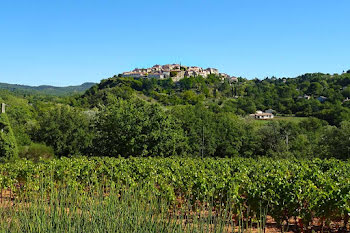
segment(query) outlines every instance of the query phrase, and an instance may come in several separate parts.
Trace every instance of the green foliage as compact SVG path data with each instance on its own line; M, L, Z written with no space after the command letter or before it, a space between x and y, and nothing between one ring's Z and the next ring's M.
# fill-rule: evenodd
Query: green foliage
M44 143L52 147L58 156L64 156L82 154L88 155L92 144L92 133L90 129L90 121L91 115L87 112L83 112L68 106L62 105L54 106L47 109L43 109L38 120L38 124L37 128L33 130L32 134L35 141Z
M95 125L96 135L94 142L94 146L96 149L96 153L106 156L116 156L120 155L127 156L144 156L153 155L168 156L182 153L185 140L182 129L174 118L168 114L158 105L152 105L140 100L133 100L127 101L117 98L115 103L105 107L99 112Z
M20 148L19 157L24 158L35 161L39 161L41 159L50 159L54 158L54 151L51 147L45 146L47 145L36 143L34 143L28 146L24 146Z
M19 97L21 96L16 96L7 91L0 91L0 98L6 105L6 113L8 117L11 126L17 142L19 146L25 145L29 145L31 142L30 136L28 134L31 128L31 124L32 124L35 117L35 111L33 107L29 104L29 100Z
M182 66L181 65L180 70L185 71L187 70L187 68Z
M18 157L18 152L17 143L15 138L10 124L6 113L1 113L0 116L0 158L3 159L14 159Z
M236 105L224 109L239 115L246 115L259 110L273 109L279 114L303 116L311 116L326 120L331 124L339 126L340 122L347 119L346 116L349 108L347 103L342 101L349 95L347 87L350 85L350 76L347 72L340 75L333 75L318 73L302 75L296 78L278 79L274 78L267 78L263 80L247 80L239 77L237 83L230 83L226 80L221 80L217 75L209 75L206 79L200 76L183 78L175 85L167 80L123 78L116 76L106 80L102 80L101 83L95 86L85 93L80 101L83 103L89 102L91 106L96 107L99 103L108 104L104 101L107 95L114 90L127 87L134 91L132 94L137 96L141 93L157 101L166 106L170 105L187 104L195 105L199 103L207 105L207 104L218 100L225 103L236 99ZM343 112L335 119L326 116L328 112L334 113L338 111ZM326 102L322 103L316 99L320 96L328 97ZM116 96L126 99L130 98L116 93Z
M175 77L179 74L178 73L177 71L170 71L170 77Z
M179 121L185 132L188 139L188 153L197 156L217 156L221 157L238 155L241 151L241 147L243 143L243 139L246 133L243 128L244 122L233 115L224 113L220 114L214 114L202 105L198 105L194 106L180 106L172 108L172 113Z
M0 97L9 105L7 109L8 118L18 145L22 147L37 143L43 143L53 148L56 155L63 156L78 154L90 156L101 152L107 156L153 156L158 155L167 156L175 154L198 156L230 157L239 155L246 157L271 156L278 157L293 156L298 158L311 157L335 157L345 159L349 158L346 146L335 148L326 145L340 136L332 137L346 130L341 122L350 121L350 101L343 101L349 94L350 74L333 75L316 73L303 75L296 78L280 79L271 78L248 80L239 77L237 82L231 83L227 80L222 80L218 75L209 75L206 79L200 76L183 78L175 84L171 78L162 80L125 78L116 76L103 80L98 84L93 86L82 95L66 97L49 97L37 94L22 94L1 90ZM250 120L244 117L258 110L264 110L272 108L279 115L276 122ZM323 103L317 100L318 95L326 96L327 100ZM306 116L311 121L302 121ZM328 127L327 123L336 127Z
M91 87L96 84L95 83L91 83L87 82L88 83L84 83L81 85L76 86L58 87L45 85L39 86L32 86L20 85L14 84L0 83L0 89L10 90L13 91L21 93L30 94L39 94L59 96L65 96L83 92Z
M343 121L340 127L338 128L333 126L329 126L324 129L323 136L320 142L320 153L322 157L327 157L331 155L336 158L343 159L349 159L350 157L350 121Z
M271 216L278 224L282 224L284 220L292 218L300 218L306 225L316 219L322 219L326 221L336 221L345 220L350 213L349 185L350 163L334 159L328 160L272 159L264 158L254 159L232 158L228 159L206 158L202 159L178 157L164 158L91 158L81 157L79 158L63 158L35 163L25 160L0 164L0 185L2 189L11 188L18 198L23 197L28 204L28 197L36 197L43 202L51 203L50 211L44 208L34 212L35 219L43 213L52 213L51 211L61 211L58 216L62 216L63 212L67 205L61 205L52 201L63 197L72 198L69 202L75 204L69 208L70 213L76 211L86 213L79 218L94 218L94 214L105 216L104 210L109 210L110 206L119 206L119 201L128 195L125 190L134 191L129 194L135 198L125 203L127 207L132 209L133 214L137 214L137 208L131 207L142 199L149 208L155 199L165 204L163 213L179 210L174 208L188 205L191 213L201 213L201 206L210 206L214 212L230 208L231 216L238 215L243 208L250 208L246 214L249 219L254 218L261 210L261 206L265 207L266 215ZM102 194L98 200L99 211L95 212L96 207L91 202L97 193ZM22 211L12 212L12 218L26 212L31 205L27 205ZM121 212L114 209L109 215ZM68 196L66 186L72 193ZM0 221L2 226L9 221ZM83 199L73 199L82 195ZM111 222L116 222L120 218L116 218ZM109 221L103 221L104 224L110 224ZM20 179L22 185L17 185ZM51 217L58 220L56 215ZM25 206L18 203L19 207ZM32 216L22 216L28 218Z
M350 98L350 86L347 87L343 89L345 90L342 91L342 95L346 98Z

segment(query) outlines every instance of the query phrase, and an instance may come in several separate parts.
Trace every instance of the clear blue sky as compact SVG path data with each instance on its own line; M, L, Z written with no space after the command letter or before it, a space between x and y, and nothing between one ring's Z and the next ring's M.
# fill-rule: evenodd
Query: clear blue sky
M293 77L306 72L340 73L344 70L350 69L350 0L329 1L315 0L251 0L241 1L230 0L226 1L216 0L171 0L147 1L143 0L103 1L49 0L51 1L0 0L0 82L4 82L35 85L46 84L63 86L82 83L88 81L97 82L104 78L138 67L147 67L152 65L180 62L186 65L196 65L204 67L215 67L228 74L250 78L261 78L274 75L280 77L284 76Z

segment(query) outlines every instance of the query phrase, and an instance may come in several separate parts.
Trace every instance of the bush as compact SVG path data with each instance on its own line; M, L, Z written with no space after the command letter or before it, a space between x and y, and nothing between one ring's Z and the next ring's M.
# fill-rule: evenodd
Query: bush
M91 145L92 137L93 136L90 131L90 124L89 113L88 115L77 109L67 106L61 105L63 106L56 106L50 109L44 109L39 119L39 129L33 132L33 137L35 141L43 143L52 147L54 149L56 156L64 156L84 154L90 153L88 149Z
M94 149L96 154L107 156L116 156L121 155L126 157L133 156L167 156L183 154L183 149L186 139L183 132L176 119L166 112L158 105L149 104L143 101L137 100L125 101L127 100L118 99L115 104L103 108L99 113L95 123L96 136L94 139Z
M1 158L12 159L17 157L18 155L18 150L16 140L14 136L13 132L8 119L7 114L3 113L1 114L0 115L0 156Z
M24 146L20 148L20 152L19 154L21 158L24 158L29 159L34 161L38 161L41 159L50 159L54 158L54 150L50 147L43 144L35 143L34 143L29 146Z
M170 73L170 77L176 77L178 73L177 71L171 71Z

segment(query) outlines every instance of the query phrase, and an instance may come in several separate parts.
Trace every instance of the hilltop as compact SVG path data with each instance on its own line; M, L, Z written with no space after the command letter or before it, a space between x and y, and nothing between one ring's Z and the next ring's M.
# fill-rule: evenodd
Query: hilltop
M271 77L260 80L258 79L250 80L240 77L231 77L225 78L218 72L204 76L200 75L196 76L184 77L175 81L172 77L164 78L150 78L149 76L131 77L127 77L122 74L103 80L98 84L93 86L77 99L79 103L87 107L95 107L99 105L107 105L111 99L118 97L124 99L129 99L135 97L146 100L150 102L156 102L164 106L189 105L203 104L214 111L222 111L231 112L243 116L254 113L258 110L272 110L280 115L299 116L305 117L310 116L316 117L327 121L331 124L339 124L342 120L350 119L350 73L346 72L339 74L309 73L293 78L281 78ZM143 72L140 68L138 72Z
M204 78L208 77L210 75L216 75L222 79L227 79L231 78L236 79L235 77L231 77L225 73L220 73L218 69L214 68L204 68L196 66L186 66L179 64L167 64L165 65L155 65L149 68L136 68L131 71L124 72L119 76L123 77L144 78L149 78L164 79L171 78L175 82L176 82L186 77L195 77L200 76Z

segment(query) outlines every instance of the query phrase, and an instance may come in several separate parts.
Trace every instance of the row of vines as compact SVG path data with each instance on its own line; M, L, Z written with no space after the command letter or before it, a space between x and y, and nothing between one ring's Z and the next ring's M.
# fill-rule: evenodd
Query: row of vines
M251 212L259 213L264 206L268 214L278 222L282 222L291 218L301 218L306 224L315 218L332 221L341 219L347 221L350 211L350 163L333 159L329 160L304 160L282 159L276 160L267 158L255 159L234 158L222 159L206 158L202 159L173 157L169 158L92 158L82 157L80 158L64 158L34 163L27 160L21 160L0 164L0 185L2 189L11 190L15 196L23 192L35 192L41 189L48 190L59 183L77 191L84 192L89 188L96 186L100 187L101 183L115 182L126 187L141 187L140 192L144 189L151 190L157 195L173 203L183 200L193 203L204 203L208 202L223 206L228 203L239 208L248 207Z

